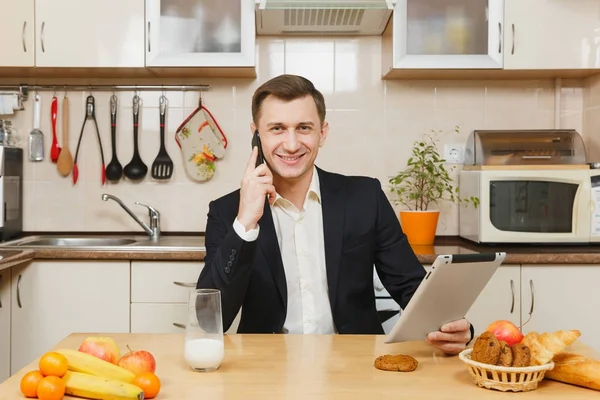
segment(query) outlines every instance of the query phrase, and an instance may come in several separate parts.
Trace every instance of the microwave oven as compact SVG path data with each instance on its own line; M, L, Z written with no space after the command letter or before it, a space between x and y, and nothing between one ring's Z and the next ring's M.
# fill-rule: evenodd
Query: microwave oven
M594 207L592 192L592 179L589 167L585 165L578 169L572 168L522 169L462 170L459 175L459 189L461 197L477 196L480 202L477 208L470 205L461 207L459 213L459 233L461 237L475 242L488 244L505 243L554 243L558 244L571 243L588 243L595 240L600 241L600 184L598 184L596 199L598 206ZM592 222L592 216L597 214L596 219ZM600 170L598 179L600 183Z

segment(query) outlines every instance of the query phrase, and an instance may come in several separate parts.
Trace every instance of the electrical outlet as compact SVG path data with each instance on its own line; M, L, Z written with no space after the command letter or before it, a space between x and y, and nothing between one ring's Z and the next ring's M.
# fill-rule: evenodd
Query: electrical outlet
M446 163L453 164L462 164L464 161L464 156L465 148L464 144L458 144L446 144L444 147L444 158L446 161Z

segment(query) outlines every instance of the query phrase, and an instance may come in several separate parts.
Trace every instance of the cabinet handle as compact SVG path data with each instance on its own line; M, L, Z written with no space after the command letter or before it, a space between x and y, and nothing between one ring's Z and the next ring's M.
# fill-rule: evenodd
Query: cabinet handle
M186 325L178 323L173 323L174 326L179 328L186 329Z
M172 282L176 285L186 287L195 287L196 285L196 283L194 282L187 283L183 282L179 282L176 281Z
M41 31L40 39L41 43L42 52L45 52L44 40L45 22L42 22Z
M512 295L512 302L510 311L511 315L514 311L515 296L514 287L514 282L511 278L510 283Z
M498 24L499 30L499 42L498 53L501 53L502 45L502 29L500 21Z
M532 280L530 280L531 299L531 305L529 314L530 316L533 312L534 308L534 285Z
M26 31L26 26L27 22L25 21L24 20L22 31L22 44L24 52L27 52L26 45L26 41L25 37Z
M511 54L514 54L515 46L515 26L516 25L512 24L512 47Z
M16 294L18 307L21 308L22 308L22 306L20 296L20 291L21 285L22 275L19 275L17 283L17 292Z
M152 22L148 21L147 26L148 26L147 31L148 29L148 52L151 52L151 23Z

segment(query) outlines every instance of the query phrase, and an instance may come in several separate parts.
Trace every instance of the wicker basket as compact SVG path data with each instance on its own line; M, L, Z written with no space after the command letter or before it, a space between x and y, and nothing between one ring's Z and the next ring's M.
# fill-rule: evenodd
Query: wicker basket
M546 371L555 367L553 362L541 366L519 367L505 367L492 365L478 362L471 359L472 348L463 350L458 357L467 364L470 373L475 383L480 387L502 391L524 392L534 390L543 379Z

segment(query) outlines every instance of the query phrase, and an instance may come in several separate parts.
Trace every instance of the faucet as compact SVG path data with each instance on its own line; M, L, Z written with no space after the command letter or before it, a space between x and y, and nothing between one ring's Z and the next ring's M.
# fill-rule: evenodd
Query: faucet
M120 199L115 196L108 194L102 194L102 200L107 201L110 199L114 200L141 226L150 237L151 239L155 240L159 239L161 234L160 229L160 214L157 210L150 206L143 204L139 202L135 202L135 204L143 206L149 209L149 218L150 226L149 226L138 218Z

